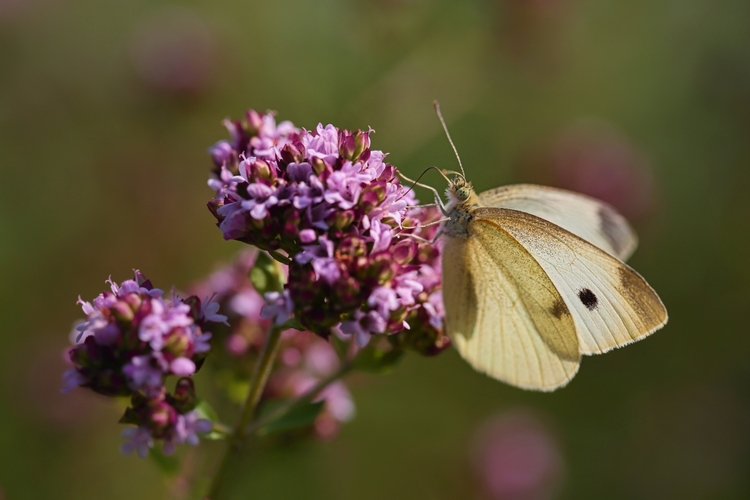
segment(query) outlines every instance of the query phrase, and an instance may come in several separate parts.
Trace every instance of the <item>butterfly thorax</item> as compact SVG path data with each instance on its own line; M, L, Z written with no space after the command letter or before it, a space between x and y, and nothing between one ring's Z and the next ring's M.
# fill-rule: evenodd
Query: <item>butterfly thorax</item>
M450 184L446 190L446 195L448 202L445 207L445 216L449 219L442 225L442 233L448 236L464 239L468 238L469 234L469 224L474 217L473 213L475 209L481 206L479 198L474 191L470 183L461 178L457 178Z

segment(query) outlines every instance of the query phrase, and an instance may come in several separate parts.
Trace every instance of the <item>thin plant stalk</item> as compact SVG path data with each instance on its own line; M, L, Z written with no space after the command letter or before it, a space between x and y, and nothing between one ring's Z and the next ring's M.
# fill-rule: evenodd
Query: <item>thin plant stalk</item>
M269 333L265 343L259 360L254 369L247 398L245 402L238 422L232 434L227 440L227 444L220 464L214 477L208 494L205 498L209 500L217 500L222 481L232 457L239 453L246 434L246 429L254 414L264 389L279 350L281 334L281 329L274 326Z
M286 402L267 414L260 417L251 423L245 431L246 435L253 434L266 425L282 417L299 406L303 404L312 402L315 397L332 383L338 380L348 373L352 368L351 363L343 363L338 370L319 382L309 390L298 398L292 399Z

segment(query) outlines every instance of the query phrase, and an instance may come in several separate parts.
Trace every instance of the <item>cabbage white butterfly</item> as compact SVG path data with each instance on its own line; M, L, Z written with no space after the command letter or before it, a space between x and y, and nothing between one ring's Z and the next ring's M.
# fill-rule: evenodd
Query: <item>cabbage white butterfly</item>
M443 204L437 192L432 190L445 217L438 234L443 236L442 272L446 330L460 354L477 370L512 385L527 389L550 391L566 385L578 371L582 355L599 354L644 338L666 324L667 312L658 295L639 274L623 262L637 246L636 236L625 219L605 203L583 195L554 188L526 184L506 186L476 194L467 180L461 167L461 173L453 172L446 193L449 203ZM436 111L450 140L436 101Z

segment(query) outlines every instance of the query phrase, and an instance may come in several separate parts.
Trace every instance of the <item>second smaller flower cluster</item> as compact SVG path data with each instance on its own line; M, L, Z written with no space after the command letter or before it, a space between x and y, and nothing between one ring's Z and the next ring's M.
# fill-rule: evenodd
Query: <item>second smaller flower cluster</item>
M210 348L211 334L202 330L207 322L224 322L227 317L217 314L218 305L213 302L202 303L198 297L164 299L162 290L156 288L139 272L135 270L135 279L124 281L119 285L109 279L110 290L102 293L91 302L78 300L88 318L76 328L74 341L76 345L69 350L69 357L74 366L64 374L65 391L81 385L105 396L131 396L131 404L120 421L137 425L138 429L127 429L123 435L129 440L122 446L125 454L135 450L144 457L156 439L163 440L165 453L171 453L176 444L197 442L196 433L210 431L212 422L200 419L194 409L197 402L190 376L198 370ZM172 395L167 391L165 383L169 375L181 376Z

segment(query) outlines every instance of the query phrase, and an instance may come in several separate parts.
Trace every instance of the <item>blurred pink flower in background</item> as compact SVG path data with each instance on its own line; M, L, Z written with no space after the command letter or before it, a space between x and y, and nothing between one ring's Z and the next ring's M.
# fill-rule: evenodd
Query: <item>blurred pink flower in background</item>
M218 44L212 32L202 18L195 12L187 8L171 8L160 12L144 20L133 32L130 47L131 60L137 75L145 84L159 91L172 94L198 94L206 91L212 86L218 63Z
M600 120L589 119L575 122L565 129L553 143L550 157L552 173L556 185L592 196L612 205L628 218L636 219L645 216L654 206L653 183L650 166L643 153L621 132L613 124Z
M471 448L471 455L474 472L478 477L484 498L491 500L540 500L554 498L558 492L563 474L563 459L556 439L541 420L532 413L522 410L514 410L495 417L483 423L475 433Z
M256 249L239 251L231 263L220 268L203 281L195 284L190 292L212 297L223 305L221 309L229 315L231 327L217 330L216 341L223 343L228 358L223 358L220 351L210 363L217 371L226 370L235 380L248 377L265 341L272 320L261 317L261 309L267 303L252 285L249 276L258 254ZM303 395L322 380L336 372L340 366L340 360L329 342L310 332L289 329L282 332L279 355L262 396L262 401L289 400ZM322 439L329 439L336 436L342 424L353 419L355 415L355 406L350 392L342 381L336 381L321 391L314 401L326 401L322 411L316 417L311 429L314 435Z
M552 185L585 194L609 203L631 221L645 218L655 211L658 198L650 164L645 154L613 124L604 120L588 118L574 121L553 136L529 147L520 160L519 173L523 181Z

